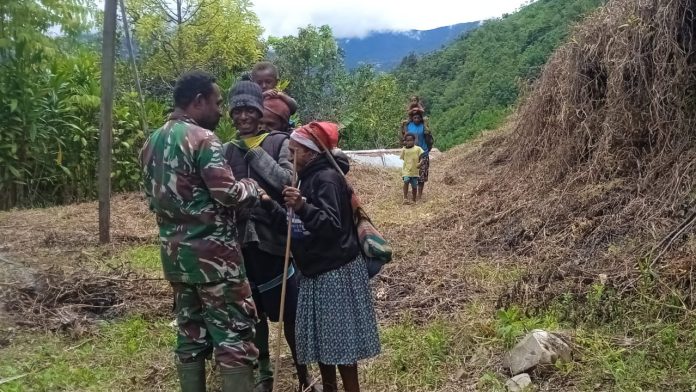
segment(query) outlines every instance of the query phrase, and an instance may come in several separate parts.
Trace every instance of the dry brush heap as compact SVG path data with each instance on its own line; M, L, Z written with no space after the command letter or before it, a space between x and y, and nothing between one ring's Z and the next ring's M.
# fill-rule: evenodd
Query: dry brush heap
M518 303L531 308L546 306L563 294L582 300L592 285L600 282L618 295L634 292L648 274L658 293L679 293L680 304L691 309L696 303L693 295L696 242L693 233L696 184L696 1L612 0L574 29L569 41L555 52L538 80L520 106L507 131L485 139L478 150L449 163L449 173L470 165L490 174L466 194L465 210L441 216L448 226L464 223L473 228L468 238L476 253L527 262L531 272L513 285L499 300L500 307Z

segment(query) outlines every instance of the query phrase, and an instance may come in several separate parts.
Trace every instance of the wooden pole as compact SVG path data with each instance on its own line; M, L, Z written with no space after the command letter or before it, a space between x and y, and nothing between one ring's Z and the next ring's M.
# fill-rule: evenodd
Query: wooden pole
M113 99L115 52L115 44L117 13L117 0L105 0L105 4L103 28L101 77L101 127L99 147L98 189L99 203L99 235L100 243L110 243L110 200L111 186L112 132Z
M283 278L281 292L281 297L279 313L279 320L277 330L276 347L274 365L274 375L273 382L274 386L273 390L279 391L278 382L279 384L280 356L281 344L283 333L283 324L284 316L285 300L287 285L287 278L291 248L292 219L294 218L294 211L290 208L286 242ZM297 187L297 154L295 151L293 162L293 177L294 175L292 186Z

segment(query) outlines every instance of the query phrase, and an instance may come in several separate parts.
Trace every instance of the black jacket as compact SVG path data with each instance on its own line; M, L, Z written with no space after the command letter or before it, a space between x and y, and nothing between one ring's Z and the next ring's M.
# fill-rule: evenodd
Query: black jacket
M306 201L302 209L296 212L304 226L305 232L304 238L300 239L293 238L291 245L293 257L300 271L304 276L313 277L338 268L354 260L360 253L350 200L351 191L343 175L336 170L325 156L320 156L298 173L300 184L299 188ZM265 207L272 210L276 227L287 230L286 210L276 203ZM340 165L346 173L348 169L347 160L337 157Z
M276 201L282 202L282 189L286 186L291 184L293 176L293 165L289 160L288 139L288 133L271 132L262 143L260 147L249 150L240 148L233 143L226 143L224 149L224 157L231 168L236 179L252 178ZM258 206L256 207L237 210L236 221L242 247L255 246L267 253L280 256L285 255L285 236L275 232L271 225L271 219L265 209Z

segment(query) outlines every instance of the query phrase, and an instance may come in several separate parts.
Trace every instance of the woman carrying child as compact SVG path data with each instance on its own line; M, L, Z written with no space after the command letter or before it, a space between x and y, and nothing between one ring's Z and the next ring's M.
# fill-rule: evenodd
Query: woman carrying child
M313 122L292 132L289 148L295 160L299 182L298 187L286 187L283 192L284 201L299 220L293 220L292 252L300 273L296 328L297 359L300 364L319 363L324 392L337 391L336 367L340 373L345 391L352 392L360 391L356 361L377 355L381 350L366 264L360 252L351 204L352 191L342 174L337 171L323 152L322 145L329 149L337 148L338 128L334 123ZM287 229L286 210L266 197L262 204L272 212L279 227ZM347 172L349 168L347 160L337 156L342 171Z

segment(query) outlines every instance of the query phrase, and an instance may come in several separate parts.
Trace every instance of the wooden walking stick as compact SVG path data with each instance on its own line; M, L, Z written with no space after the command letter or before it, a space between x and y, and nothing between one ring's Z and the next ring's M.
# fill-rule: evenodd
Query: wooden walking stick
M285 300L287 285L287 278L291 248L291 240L292 220L294 216L294 211L289 208L289 215L287 232L282 285L281 292L281 297L279 313L279 320L277 329L276 350L274 364L274 368L273 389L278 391L278 385L280 365L280 357L281 343L283 335L283 327ZM293 158L293 177L292 186L296 188L297 182L297 154L295 151Z

